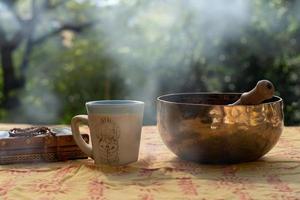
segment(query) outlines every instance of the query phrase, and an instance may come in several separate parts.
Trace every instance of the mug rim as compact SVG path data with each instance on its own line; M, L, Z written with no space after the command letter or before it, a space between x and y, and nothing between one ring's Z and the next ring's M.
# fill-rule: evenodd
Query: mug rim
M140 105L144 105L144 102L135 100L95 100L97 101L92 101L86 102L86 106L117 106L131 106Z

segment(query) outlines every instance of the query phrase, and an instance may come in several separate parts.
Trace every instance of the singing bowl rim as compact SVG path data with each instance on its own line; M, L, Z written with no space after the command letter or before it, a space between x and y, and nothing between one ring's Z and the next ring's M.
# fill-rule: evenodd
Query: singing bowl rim
M181 105L200 106L218 106L231 107L246 106L253 107L257 106L273 104L282 103L283 101L284 100L280 97L274 94L272 98L278 99L277 100L273 100L268 102L264 102L257 105L235 105L217 104L212 104L194 103L177 102L173 101L165 100L163 98L174 96L194 95L218 95L222 96L227 95L234 95L238 96L242 95L242 93L226 92L189 92L185 93L171 93L158 96L156 100L163 103Z

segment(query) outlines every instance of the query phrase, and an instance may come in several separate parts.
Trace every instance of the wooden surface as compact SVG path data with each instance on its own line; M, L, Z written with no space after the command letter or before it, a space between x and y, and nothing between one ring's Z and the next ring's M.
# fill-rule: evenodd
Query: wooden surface
M300 199L300 127L286 127L277 145L268 154L258 161L254 162L231 165L202 165L181 160L169 151L162 142L156 128L152 126L143 128L139 161L131 165L119 167L95 166L91 159L51 163L4 165L0 166L0 199L41 199L45 200L64 199L136 199L146 200L165 199L217 199L238 199L242 200L251 199ZM13 126L1 124L0 129L6 129Z

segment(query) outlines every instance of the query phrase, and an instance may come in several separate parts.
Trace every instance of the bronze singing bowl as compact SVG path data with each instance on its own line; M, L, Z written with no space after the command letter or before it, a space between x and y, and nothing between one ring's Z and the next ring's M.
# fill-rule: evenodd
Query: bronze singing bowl
M284 124L283 121L283 102L280 97L274 96L273 98L258 105L241 105L233 106L227 105L234 102L239 98L241 94L235 93L183 93L181 94L171 94L158 97L157 102L157 111L158 129L162 139L168 148L180 158L201 163L209 163L214 164L247 162L257 160L271 150L277 142L282 132Z

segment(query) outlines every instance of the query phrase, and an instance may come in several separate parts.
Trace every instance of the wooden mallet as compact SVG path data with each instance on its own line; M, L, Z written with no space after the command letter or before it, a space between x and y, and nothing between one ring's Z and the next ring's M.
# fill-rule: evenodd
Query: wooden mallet
M272 98L275 90L273 85L270 81L266 80L260 80L255 87L251 91L243 93L237 101L229 105L257 105L268 99Z

